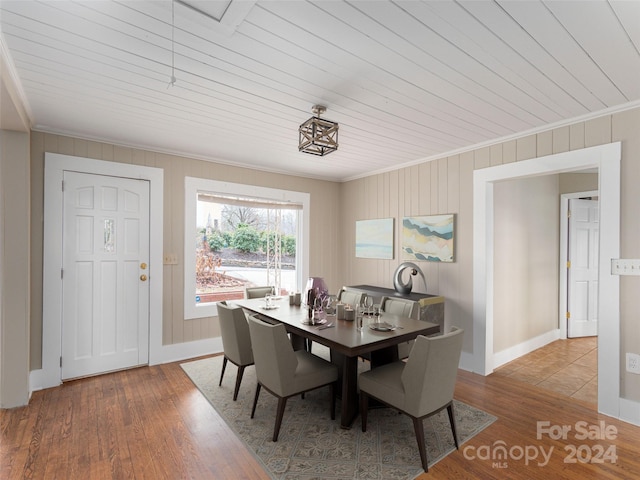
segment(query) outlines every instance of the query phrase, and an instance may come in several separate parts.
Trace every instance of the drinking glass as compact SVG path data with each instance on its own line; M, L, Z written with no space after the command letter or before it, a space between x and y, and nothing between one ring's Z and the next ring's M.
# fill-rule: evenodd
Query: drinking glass
M373 313L372 309L373 305L373 298L369 296L368 295L365 299L365 304L367 308L367 315L372 315Z
M358 331L362 331L364 320L363 322L364 307L360 305L356 305L355 308L355 315L356 327Z

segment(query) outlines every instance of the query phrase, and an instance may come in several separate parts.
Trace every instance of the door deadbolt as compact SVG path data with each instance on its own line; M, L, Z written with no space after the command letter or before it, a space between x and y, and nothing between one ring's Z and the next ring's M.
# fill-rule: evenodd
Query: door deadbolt
M147 266L147 264L143 262L143 263L140 264L140 268L143 270L146 270Z
M146 281L147 280L147 276L143 274L140 276L140 280L142 281Z

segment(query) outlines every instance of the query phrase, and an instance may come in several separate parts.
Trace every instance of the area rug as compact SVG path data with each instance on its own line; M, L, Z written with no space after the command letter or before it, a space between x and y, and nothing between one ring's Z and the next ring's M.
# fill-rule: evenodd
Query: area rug
M359 479L382 480L410 480L423 473L412 422L409 417L389 408L370 409L366 433L362 433L359 416L351 429L342 429L339 424L340 406L336 401L336 421L330 420L328 388L308 392L303 400L299 395L288 400L278 441L272 441L277 401L268 391L262 390L253 420L250 415L256 383L254 367L248 367L245 371L237 401L232 400L237 368L228 362L222 386L218 386L222 362L222 355L180 365L192 381L226 422L244 442L274 480L334 480ZM427 452L430 467L456 449L445 409L424 421ZM459 440L463 443L491 424L497 418L464 403L455 400L455 411ZM314 346L314 353L323 355L322 346ZM361 370L368 368L368 363L359 361Z

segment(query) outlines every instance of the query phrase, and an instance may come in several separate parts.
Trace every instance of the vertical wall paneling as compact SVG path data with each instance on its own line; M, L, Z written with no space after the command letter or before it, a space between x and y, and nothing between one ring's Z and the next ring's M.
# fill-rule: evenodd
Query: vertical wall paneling
M612 132L611 122L612 117L608 115L585 122L585 147L607 144L612 142L611 136Z
M439 163L436 161L431 161L430 164L431 168L431 172L430 176L431 182L430 189L431 193L430 210L427 214L436 214L439 210L439 201L438 203L439 195L439 178L438 169Z
M553 140L553 154L569 151L570 147L570 129L569 125L564 127L559 128L552 130Z
M473 170L529 157L531 150L536 157L577 149L612 141L622 141L621 228L621 255L626 258L640 258L640 219L637 215L637 183L640 179L640 136L640 108L536 134L534 138L504 142L460 155L457 166L458 181L453 183L454 167L444 158L386 173L347 182L339 185L282 175L256 175L253 181L268 186L308 191L311 195L313 212L317 208L334 209L335 221L325 221L323 225L312 225L311 235L320 234L311 244L327 266L312 262L313 267L328 272L326 279L332 289L351 283L369 283L391 286L390 273L401 260L399 231L402 217L409 214L457 213L456 265L450 278L441 282L445 265L434 268L426 262L421 264L426 275L430 292L447 297L446 326L453 322L466 329L464 350L471 353L473 344L472 305L473 191L472 184ZM41 170L45 151L75 155L75 139L32 131L31 149L32 215L32 298L39 295L35 283L43 277L35 249L42 248L42 232L35 228L42 216ZM165 252L177 253L182 262L183 241L171 232L181 229L182 211L174 206L183 192L184 164L193 166L195 160L147 152L142 157L136 152L129 157L130 162L150 162L165 170ZM355 220L388 216L396 218L396 258L392 261L356 259L354 254ZM164 266L166 279L167 269L174 271L169 282L165 281L163 306L164 318L163 340L165 344L178 343L188 336L182 316L181 267ZM621 351L636 351L640 340L640 327L633 321L640 316L640 305L634 300L638 289L637 277L621 277ZM200 174L219 179L243 183L252 171L213 163L205 165ZM92 158L111 161L123 161L115 156L115 146L96 142L79 141L76 147ZM627 398L640 401L640 377L627 374L621 369L623 393ZM31 314L31 345L39 347L41 343L41 312L37 312L34 304ZM200 335L213 335L215 320L204 320ZM31 357L32 368L37 368L40 358L32 348ZM376 261L385 265L382 269L376 268ZM321 228L339 229L322 233Z
M438 160L438 208L435 214L442 214L449 213L448 200L448 158L445 158Z
M456 261L458 265L458 307L456 316L449 316L445 318L445 327L464 325L465 318L473 318L473 277L468 265L472 265L473 235L472 221L473 215L473 174L475 160L478 154L486 157L488 162L489 148L472 152L465 153L460 155L459 207L456 222ZM470 353L473 349L473 334L465 334L463 348ZM449 306L445 298L445 312Z
M476 151L476 155L475 159L476 169L484 168L488 166L492 166L501 165L503 162L503 144L496 145L492 145L489 149L489 153L488 161L487 163L483 153L484 149Z
M499 149L500 155L496 152L495 155L493 152L494 146L490 147L486 147L470 152L472 161L471 169L479 169L488 167L492 165L491 163L493 158L500 158L498 159L501 163L501 148Z
M511 163L516 161L517 145L517 140L512 140L504 143L503 145L502 152L502 163L504 164Z
M449 159L438 159L418 165L419 190L417 198L418 214L456 213L456 262L454 268L447 269L450 265L435 266L426 261L419 264L426 274L429 292L446 296L445 326L456 324L466 329L464 351L473 352L473 174L474 170L568 151L572 149L622 140L623 149L622 178L622 230L621 234L623 254L627 258L639 258L640 217L629 212L637 210L637 198L632 185L640 180L640 137L636 134L640 129L640 108L567 126L481 148L460 155L456 165ZM390 210L400 222L402 216L415 213L412 203L407 202L407 189L415 189L413 167L398 169L398 189L390 187L391 203L396 190L398 211ZM621 317L630 335L623 335L622 344L631 352L640 342L640 327L630 325L630 318L640 317L640 305L634 305L629 295L621 300ZM545 320L529 319L530 325L518 325L522 330L517 335L519 339L527 339L557 325L557 314L552 308L538 313L545 316ZM626 387L634 399L640 400L640 383L637 377L625 374ZM362 181L343 183L342 188L347 190L360 189L363 196L358 199L365 203L378 200L361 188ZM544 201L547 209L558 211L549 191L553 188L553 179L543 180L542 188L549 199ZM367 283L389 285L388 273L383 277L367 279ZM624 293L626 288L638 277L623 277L620 282ZM536 294L554 295L537 284L530 289ZM549 242L545 249L559 249L555 242ZM554 233L548 237L535 239L538 243L558 235ZM362 268L366 271L368 260L362 259ZM553 263L550 257L544 257L546 264ZM512 341L501 339L503 347ZM555 272L549 285L554 285ZM531 301L523 297L523 302ZM396 230L400 232L400 223Z
M551 131L539 133L536 137L536 157L551 155L553 152L553 135Z
M163 243L164 253L175 253L178 257L178 265L163 265L163 316L162 339L163 346L220 336L216 317L193 320L184 320L183 283L184 267L183 263L184 245L183 232L184 218L184 176L187 174L246 184L252 177L256 185L310 192L312 204L311 246L318 254L313 265L334 289L344 280L338 276L339 265L342 273L339 251L344 248L344 260L350 260L353 256L353 233L344 242L342 232L338 232L340 217L340 189L337 183L261 172L182 157L45 133L31 132L31 197L32 207L31 252L32 282L31 291L33 306L31 317L31 369L41 368L42 332L41 290L42 280L42 237L44 153L48 152L72 155L84 154L87 158L163 168L164 174L164 218ZM355 189L353 195L361 205L365 204L361 189ZM378 179L372 178L366 181L376 183ZM354 222L348 221L352 231ZM368 277L375 276L375 269Z
M612 119L612 142L622 141L621 183L620 188L621 214L621 239L620 252L621 258L640 258L640 217L637 212L639 203L638 186L640 182L640 128L640 108L615 114ZM640 301L638 301L638 292L640 292L640 276L621 276L620 282L621 348L621 364L624 366L626 361L625 352L640 353ZM628 373L624 367L621 370L622 379L621 390L622 396L640 402L640 376Z
M516 161L520 161L532 158L534 158L539 155L536 154L536 146L537 140L535 134L530 136L524 137L516 141Z
M424 215L425 213L430 211L430 188L431 184L430 175L430 169L428 164L421 164L419 167L419 187L418 185L419 193L419 198L418 215Z
M585 144L585 137L584 122L579 122L581 123L574 124L569 127L569 146L570 150L575 150L584 148Z

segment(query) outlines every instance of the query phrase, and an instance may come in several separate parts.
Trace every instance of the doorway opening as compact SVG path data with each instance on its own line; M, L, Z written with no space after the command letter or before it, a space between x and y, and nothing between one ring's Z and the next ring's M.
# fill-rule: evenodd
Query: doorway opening
M473 313L474 371L487 376L494 371L494 326L493 322L494 278L493 264L494 256L494 239L493 224L494 218L493 187L495 182L510 179L531 177L566 172L573 172L593 168L597 169L599 176L600 214L601 221L598 254L600 266L598 281L599 296L598 315L599 322L598 349L598 370L600 374L598 385L598 411L614 417L619 417L620 393L620 344L619 279L613 276L607 265L611 260L619 257L620 243L620 198L619 194L621 147L620 142L608 144L474 171L474 228L473 274L474 292Z

